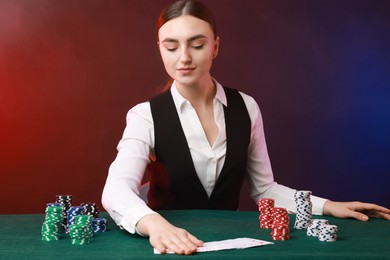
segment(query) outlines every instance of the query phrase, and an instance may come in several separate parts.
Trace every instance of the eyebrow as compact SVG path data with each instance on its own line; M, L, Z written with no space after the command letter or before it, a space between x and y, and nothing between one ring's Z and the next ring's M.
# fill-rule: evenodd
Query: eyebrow
M187 40L187 42L191 42L198 39L206 38L207 37L201 34L196 34L198 35L195 35L191 37ZM162 42L162 43L167 42L172 42L174 43L179 42L177 39L171 38L165 38Z

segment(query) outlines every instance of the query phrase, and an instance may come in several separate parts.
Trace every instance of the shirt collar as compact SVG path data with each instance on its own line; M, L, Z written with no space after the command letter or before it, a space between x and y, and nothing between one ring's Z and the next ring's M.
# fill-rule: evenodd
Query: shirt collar
M189 104L189 101L182 96L178 90L176 86L176 82L175 80L171 86L170 90L173 97L174 101L177 111L181 112L184 106L188 101ZM214 102L218 101L224 105L225 106L227 106L227 102L225 93L223 88L221 84L219 83L213 78L213 81L216 86L216 94L214 100Z

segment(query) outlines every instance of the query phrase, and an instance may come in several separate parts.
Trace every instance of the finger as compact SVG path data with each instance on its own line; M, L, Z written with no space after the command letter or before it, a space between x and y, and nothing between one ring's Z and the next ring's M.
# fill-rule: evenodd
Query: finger
M179 229L179 234L178 238L182 240L184 242L188 244L197 246L196 244L200 243L198 242L204 243L198 239L187 231L183 229Z
M356 207L345 207L347 208L340 207L339 209L334 212L333 211L333 216L343 218L355 218L355 219L363 221L367 221L368 220L368 216L363 213L359 211L357 211Z
M175 242L168 238L161 238L156 240L154 239L150 239L150 244L158 251L163 254L168 253L166 252L171 251L177 254L184 254L184 250L181 249Z
M160 241L164 247L165 248L177 254L186 254L186 255L195 253L197 250L197 246L192 243L186 236L186 232L179 229L180 230L173 230L176 231L168 235L170 236L160 237Z
M202 245L205 243L201 240L200 240L196 237L189 233L188 236L189 240L198 247L204 246Z
M165 254L166 253L166 249L162 243L160 243L152 244L152 241L151 243L152 245L153 247L154 248L159 252L162 254Z
M171 244L168 244L168 249L176 253L177 254L183 254L188 255L193 254L197 252L197 247L195 246L190 246L183 242L179 242L179 243L172 242Z
M383 214L382 218L389 220L390 220L390 214Z
M388 220L390 220L390 209L374 204L370 203L367 203L355 202L355 206L350 209L358 211L364 214L364 213L371 217L387 219Z
M172 242L180 249L184 251L184 254L191 254L196 252L198 246L190 240L188 236L191 235L187 232L185 231L183 232L179 232L179 235L173 237Z
M388 209L384 207L374 204L370 203L362 203L358 202L355 208L356 210L361 211L375 211L384 213L389 214L390 214L390 209Z
M361 221L368 221L369 217L365 214L360 212L351 210L350 212L349 210L350 216L351 217Z
M185 252L189 250L186 250L186 248L179 244L173 241L168 241L170 242L165 243L166 248L171 251L175 253L176 254L181 254L179 255L185 254L187 253Z
M390 220L390 214L383 213L381 212L371 211L369 212L363 212L365 213L369 216L375 218L381 218L385 219Z
M189 244L185 242L181 242L180 244L179 242L179 246L184 250L184 254L188 255L193 254L197 252L197 246L192 244L193 243Z

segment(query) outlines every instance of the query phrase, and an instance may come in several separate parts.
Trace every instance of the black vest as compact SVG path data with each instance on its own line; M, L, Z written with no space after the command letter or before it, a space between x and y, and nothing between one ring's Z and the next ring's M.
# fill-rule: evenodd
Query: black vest
M224 106L227 145L225 162L209 199L196 173L189 149L170 90L165 92L150 100L151 109L154 125L156 162L152 162L148 167L151 174L150 187L148 195L148 205L153 209L214 209L237 210L241 187L247 171L247 157L251 131L251 121L243 99L237 90L224 87L228 106Z

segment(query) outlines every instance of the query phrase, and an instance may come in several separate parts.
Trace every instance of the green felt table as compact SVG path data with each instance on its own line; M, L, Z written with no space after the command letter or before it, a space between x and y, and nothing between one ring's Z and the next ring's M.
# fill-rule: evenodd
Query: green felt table
M338 226L339 230L337 242L321 242L317 238L307 236L304 230L292 229L295 216L290 214L291 222L290 240L284 241L272 241L269 230L259 228L258 212L250 211L184 210L186 211L161 211L160 213L174 224L186 229L204 241L213 241L243 237L249 237L273 242L275 244L239 250L229 250L200 253L191 256L167 255L155 255L147 239L127 232L118 228L104 211L98 216L108 218L109 231L102 233L96 233L90 244L81 246L71 244L71 240L67 235L63 234L60 240L50 242L42 241L40 232L44 214L18 215L0 215L0 259L40 259L44 258L97 259L174 259L186 257L201 259L336 259L390 259L390 221L379 219L372 219L366 223L351 219L338 219L326 216L330 223Z

